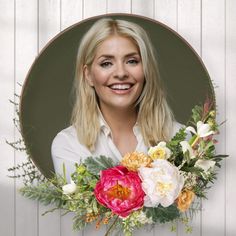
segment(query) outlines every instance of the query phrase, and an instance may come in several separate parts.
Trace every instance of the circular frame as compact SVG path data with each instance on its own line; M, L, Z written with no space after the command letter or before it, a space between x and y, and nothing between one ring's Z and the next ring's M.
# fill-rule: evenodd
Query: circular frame
M207 97L211 97L215 101L215 96L213 86L207 70L199 56L189 44L177 33L165 25L155 20L141 16L126 14L107 14L86 19L64 30L51 40L42 50L35 60L28 73L22 91L20 105L20 122L22 135L28 152L33 161L42 173L47 177L51 177L54 170L51 155L51 144L53 139L58 132L70 125L70 118L73 106L74 98L72 92L77 52L80 39L87 31L95 21L103 17L110 17L116 19L122 19L134 22L143 27L149 35L156 50L157 59L159 66L160 74L166 89L168 102L174 113L176 120L183 124L187 122L191 114L191 110L196 104L203 103Z

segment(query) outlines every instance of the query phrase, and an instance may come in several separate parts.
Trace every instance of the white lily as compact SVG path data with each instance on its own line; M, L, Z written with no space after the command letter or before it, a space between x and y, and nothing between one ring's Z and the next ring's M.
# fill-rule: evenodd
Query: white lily
M205 173L209 171L209 170L215 166L215 161L207 160L197 160L197 161L194 166L197 167L198 167L204 170Z
M67 194L72 194L76 191L77 187L73 180L71 178L70 182L72 183L68 184L67 184L63 186L62 185L63 194L69 195Z
M192 148L188 142L186 141L181 141L180 144L182 148L182 150L184 154L188 151L189 153L190 159L195 158L194 152Z
M197 131L192 127L190 126L186 128L186 130L191 132L195 134L199 137L202 137L200 138L206 137L210 135L214 134L214 131L212 131L210 125L208 124L203 123L202 121L198 121L197 124Z

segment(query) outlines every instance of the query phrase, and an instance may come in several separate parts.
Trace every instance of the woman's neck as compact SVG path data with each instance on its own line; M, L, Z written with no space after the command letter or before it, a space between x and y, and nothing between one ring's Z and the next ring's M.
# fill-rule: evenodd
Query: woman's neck
M101 107L101 111L105 120L111 129L112 133L121 133L130 132L135 124L137 120L137 113L135 108L133 109L116 109L108 108L110 109L102 108Z
M111 137L115 145L119 151L121 155L122 156L123 156L127 153L133 152L136 149L138 141L133 131L133 128L136 122L137 118L137 113L135 109L113 109L111 108L107 109L102 107L101 110L102 113L104 118L109 126L111 130Z

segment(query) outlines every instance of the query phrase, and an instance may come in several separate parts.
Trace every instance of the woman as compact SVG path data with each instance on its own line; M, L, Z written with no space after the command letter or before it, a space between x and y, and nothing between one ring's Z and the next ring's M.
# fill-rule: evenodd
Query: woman
M105 155L110 157L119 162L123 155L129 152L137 151L147 153L148 147L155 145L160 141L168 141L181 126L174 119L172 113L167 103L159 75L153 47L145 31L141 27L134 23L122 20L117 20L106 18L97 21L84 36L80 44L78 52L76 73L74 86L76 95L76 99L73 111L71 126L61 131L55 138L52 145L52 156L56 173L62 173L62 167L64 162L67 170L67 175L74 171L74 163L79 161L88 156L94 156Z

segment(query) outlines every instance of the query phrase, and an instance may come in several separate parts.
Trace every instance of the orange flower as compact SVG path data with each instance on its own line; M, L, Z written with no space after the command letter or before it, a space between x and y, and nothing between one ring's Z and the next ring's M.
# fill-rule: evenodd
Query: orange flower
M126 154L123 158L121 162L122 165L126 167L129 171L137 171L141 166L146 167L150 167L151 163L152 163L152 159L148 156L143 153L134 151L136 152Z
M179 195L176 201L178 209L183 212L187 210L190 206L194 199L195 195L196 194L192 191L188 189L184 189Z

